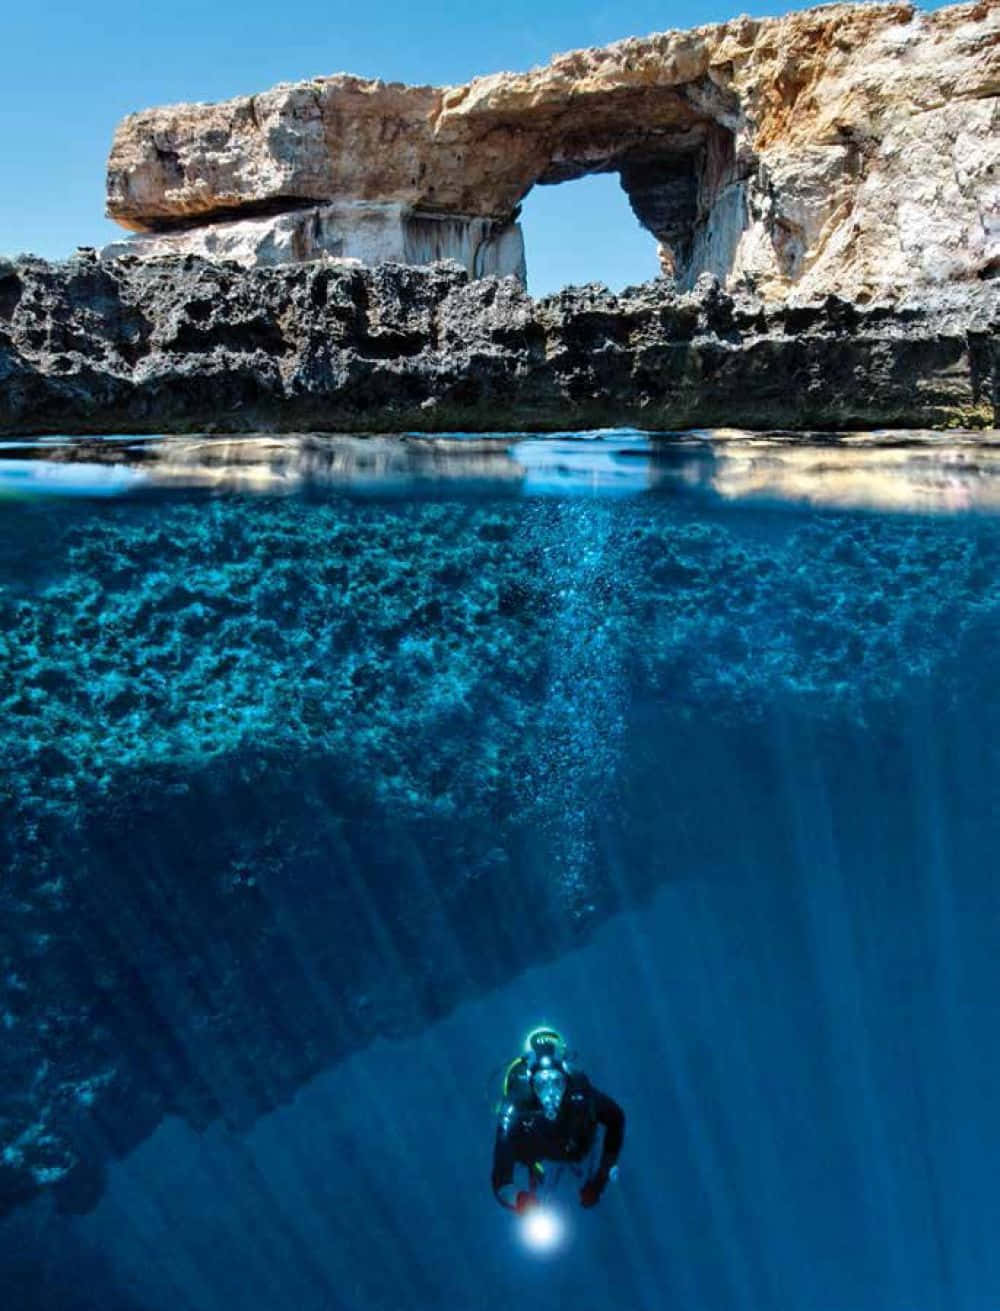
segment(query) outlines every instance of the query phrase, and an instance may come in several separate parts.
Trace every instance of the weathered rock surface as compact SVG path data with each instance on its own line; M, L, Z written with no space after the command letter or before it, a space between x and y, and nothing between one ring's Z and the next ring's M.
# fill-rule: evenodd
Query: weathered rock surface
M393 204L412 216L449 215L462 224L478 216L507 232L529 188L598 172L617 171L636 215L660 242L663 267L689 288L705 270L731 284L748 279L767 297L836 293L855 299L899 292L916 285L995 276L1000 265L1000 6L981 0L925 14L908 4L826 6L773 19L749 18L557 56L547 67L524 74L499 73L455 87L404 86L339 74L213 105L182 105L134 114L118 127L108 166L108 212L139 232L259 216L307 206ZM201 237L177 234L167 239L173 250L205 249ZM391 257L409 260L401 238Z
M320 262L251 269L189 257L105 262L86 254L60 265L32 259L0 263L0 430L7 433L208 431L543 430L631 425L649 430L732 425L749 428L983 427L996 423L999 298L996 282L946 288L921 299L857 307L833 297L810 306L772 305L745 294L727 294L708 276L689 294L662 280L615 295L600 286L581 287L533 302L514 278L473 280L455 265L347 267Z

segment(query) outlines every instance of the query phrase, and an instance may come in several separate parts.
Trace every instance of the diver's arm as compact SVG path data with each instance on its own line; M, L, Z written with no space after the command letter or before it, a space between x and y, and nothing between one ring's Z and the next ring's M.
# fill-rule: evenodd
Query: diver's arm
M625 1128L625 1116L621 1107L610 1097L601 1093L597 1093L597 1120L604 1128L602 1151L597 1173L607 1179L619 1156L623 1145Z
M501 1206L511 1210L516 1210L515 1198L516 1194L513 1184L513 1180L516 1158L511 1134L512 1118L502 1111L496 1132L491 1180L494 1195Z
M494 1195L499 1204L505 1208L514 1211L518 1209L516 1202L518 1194L513 1182L513 1163L506 1169L497 1166L495 1160L491 1183Z
M608 1181L611 1171L616 1163L624 1142L625 1115L622 1109L612 1098L594 1089L596 1119L604 1128L602 1150L597 1169L581 1190L581 1201L584 1206L595 1205Z

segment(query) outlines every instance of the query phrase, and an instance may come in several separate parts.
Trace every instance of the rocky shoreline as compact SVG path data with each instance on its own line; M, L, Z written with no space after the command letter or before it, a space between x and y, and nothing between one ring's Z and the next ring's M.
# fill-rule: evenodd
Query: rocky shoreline
M27 257L0 261L0 432L6 434L291 431L541 431L627 425L650 431L719 426L834 430L888 427L981 428L997 426L1000 297L992 280L914 291L907 299L853 303L833 295L817 301L767 303L749 290L725 291L710 274L685 293L665 279L614 293L595 283L533 301L514 277L473 279L456 264L364 266L322 261L255 269L188 256L102 260L86 249L62 264Z
M107 166L107 213L135 235L62 263L0 260L0 433L24 435L63 433L534 431L627 426L653 431L726 426L753 429L985 428L997 425L1000 22L995 4L969 2L926 13L907 3L822 6L777 18L733 21L569 52L528 73L498 73L453 87L414 86L335 74L213 104L181 104L139 111L118 124ZM530 190L597 173L616 173L636 219L657 243L662 279L617 293L590 283L535 301L528 296L519 207Z

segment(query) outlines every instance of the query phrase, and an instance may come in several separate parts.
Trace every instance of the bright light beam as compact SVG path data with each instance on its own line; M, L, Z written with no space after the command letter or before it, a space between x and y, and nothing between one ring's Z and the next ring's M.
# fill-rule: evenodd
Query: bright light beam
M560 1216L548 1207L535 1206L521 1220L520 1233L523 1243L536 1253L547 1254L557 1250L561 1245L565 1236L565 1226Z

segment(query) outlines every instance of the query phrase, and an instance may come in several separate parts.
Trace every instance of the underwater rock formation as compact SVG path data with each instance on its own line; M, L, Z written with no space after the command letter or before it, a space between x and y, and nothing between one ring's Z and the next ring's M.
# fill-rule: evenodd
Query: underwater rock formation
M212 105L180 105L133 114L117 130L108 165L107 212L128 228L161 236L136 242L134 250L230 254L249 263L328 256L425 262L436 255L457 258L472 275L524 273L517 209L529 189L598 172L616 172L639 221L659 241L662 266L685 289L708 271L725 283L750 282L766 297L836 293L856 301L929 283L992 277L1000 267L1000 8L983 0L926 13L909 4L823 6L774 19L738 18L726 23L622 41L606 48L571 52L528 74L499 73L456 87L405 86L338 74Z
M925 807L921 757L906 750L935 722L948 737L940 768L951 779L968 744L943 706L973 705L984 756L964 760L962 839L979 864L1000 838L993 796L1000 704L993 691L1000 604L1000 538L976 519L781 512L757 532L742 515L699 514L678 490L630 498L523 496L507 485L469 496L470 487L424 497L161 497L63 503L47 498L8 501L0 554L0 1010L0 1212L52 1187L67 1208L85 1210L101 1195L103 1167L174 1114L199 1129L218 1119L240 1132L326 1067L376 1038L416 1032L455 1006L574 946L589 929L671 879L793 867L800 834L782 813L790 769L822 782L823 812L848 866L882 845L907 854L922 836L906 827L910 809L858 804L890 788ZM478 1096L477 1076L463 1069L464 1097Z
M535 302L513 278L472 280L457 265L357 267L320 262L254 269L184 257L103 261L86 254L60 265L30 259L0 263L0 431L10 433L212 431L499 431L634 426L648 430L735 426L749 428L988 427L996 423L999 301L996 282L945 288L899 303L877 302L859 307L832 297L811 306L774 305L744 293L728 294L708 275L688 294L661 280L617 294L586 285Z

